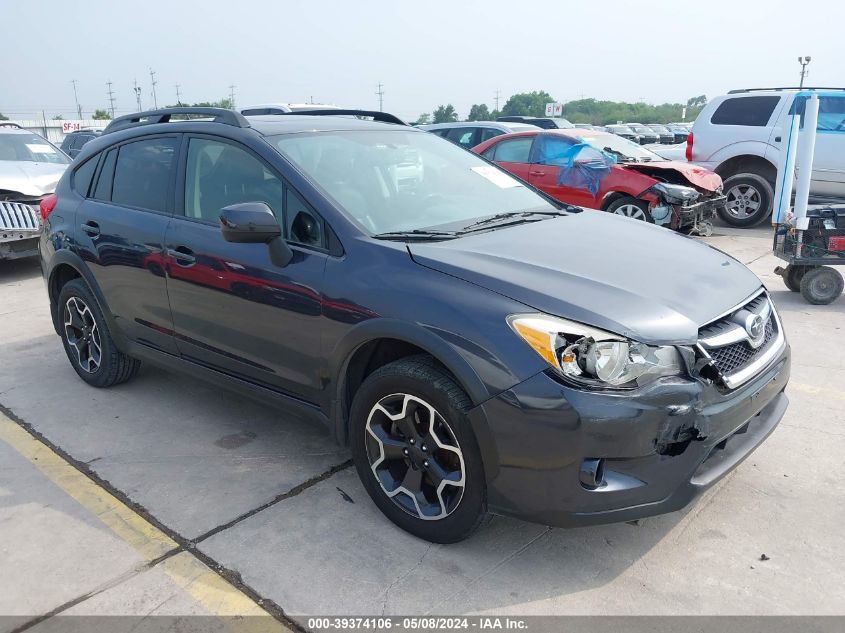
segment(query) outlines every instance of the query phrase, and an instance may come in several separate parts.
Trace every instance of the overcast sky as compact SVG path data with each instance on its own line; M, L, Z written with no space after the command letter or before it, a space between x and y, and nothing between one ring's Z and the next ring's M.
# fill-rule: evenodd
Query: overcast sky
M143 107L152 107L150 68L156 71L158 105L175 103L177 82L184 101L219 100L234 84L236 104L315 101L377 110L377 83L384 84L384 109L410 120L442 103L452 103L463 118L473 103L493 105L497 88L502 102L515 91L546 90L560 102L585 97L655 103L683 101L699 93L711 97L742 86L798 85L798 55L811 54L809 85L845 86L845 25L841 0L728 0L639 0L475 1L331 0L270 0L179 2L104 0L0 0L2 55L0 63L0 111L12 118L33 117L36 111L71 118L75 111L72 79L76 79L83 114L108 106L106 80L112 80L118 113L135 110L133 79L143 87Z

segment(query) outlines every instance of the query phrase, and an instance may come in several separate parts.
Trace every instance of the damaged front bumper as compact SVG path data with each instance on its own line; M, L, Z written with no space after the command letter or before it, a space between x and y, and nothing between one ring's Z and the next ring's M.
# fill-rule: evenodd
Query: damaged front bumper
M38 242L41 230L41 222L37 206L33 206L33 201L0 200L0 259L14 259L33 256L38 254Z
M477 424L484 419L496 441L494 464L487 466L489 511L549 525L574 526L626 521L678 510L734 468L771 433L784 414L788 402L784 391L790 375L790 351L785 344L778 358L753 380L730 392L711 384L681 377L665 379L635 392L595 392L573 389L544 371L470 411L470 420Z
M710 221L715 215L717 210L725 205L726 195L714 195L710 197L692 202L677 203L660 198L650 209L653 218L656 224L663 225L675 230L681 230L688 229L702 233L711 228ZM700 226L707 222L709 226Z

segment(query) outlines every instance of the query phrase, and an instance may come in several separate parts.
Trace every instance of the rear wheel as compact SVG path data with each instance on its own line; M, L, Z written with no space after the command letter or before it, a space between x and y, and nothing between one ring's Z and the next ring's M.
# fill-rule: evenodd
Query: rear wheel
M806 272L800 282L800 291L805 300L812 304L821 305L830 304L842 294L844 284L842 275L832 267L820 266Z
M389 363L366 378L355 396L350 414L352 452L357 471L369 495L384 514L398 526L423 539L439 543L449 543L463 540L476 529L485 515L486 490L480 453L473 432L464 413L471 405L466 395L448 374L429 356L416 356Z
M108 387L127 381L137 373L140 362L127 356L118 350L112 338L104 317L93 294L82 279L74 279L64 285L59 293L58 306L62 340L68 358L77 374L87 383L96 387Z
M738 227L748 227L753 226L761 222L771 214L774 195L772 185L762 176L752 173L741 173L727 178L724 182L724 189L726 198L725 206L718 210L719 216L728 224Z
M790 291L797 292L801 292L801 281L804 276L812 267L789 264L784 270L782 276L785 284Z
M626 197L615 200L608 206L607 211L608 212L638 220L649 222L653 222L648 206L648 202L631 197Z

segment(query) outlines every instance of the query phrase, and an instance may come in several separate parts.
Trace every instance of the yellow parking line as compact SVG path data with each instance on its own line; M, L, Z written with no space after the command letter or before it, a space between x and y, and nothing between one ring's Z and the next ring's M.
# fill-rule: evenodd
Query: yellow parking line
M117 536L135 549L148 563L179 547L177 542L77 469L48 446L28 433L0 411L0 438L36 467L49 479L112 530ZM210 614L223 618L229 627L241 631L290 631L284 625L270 616L261 606L190 553L183 551L161 561L155 568L162 570L182 589L194 598ZM266 616L258 618L244 618L240 616Z

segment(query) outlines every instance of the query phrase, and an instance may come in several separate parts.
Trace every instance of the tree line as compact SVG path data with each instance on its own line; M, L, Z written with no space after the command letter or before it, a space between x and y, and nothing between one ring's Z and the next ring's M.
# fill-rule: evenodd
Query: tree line
M635 103L590 99L580 99L563 104L562 117L574 123L588 123L598 125L606 125L611 123L633 121L643 123L667 123L681 121L683 108L686 107L686 121L693 121L707 102L705 94L687 99L686 104L678 103L666 103L655 105L640 102ZM545 117L545 104L556 101L546 90L513 94L500 110L490 110L486 104L473 104L464 120L469 121L492 120L499 116L512 116L516 115L540 117ZM460 121L460 116L452 104L441 104L431 113L422 113L414 124L440 123Z

